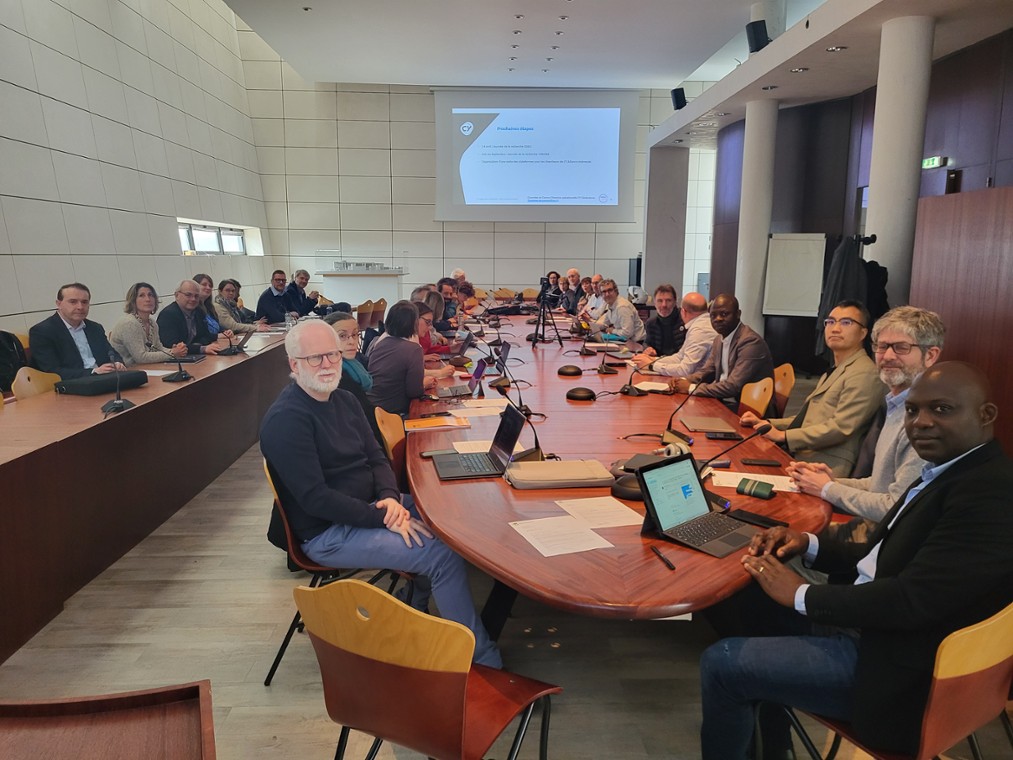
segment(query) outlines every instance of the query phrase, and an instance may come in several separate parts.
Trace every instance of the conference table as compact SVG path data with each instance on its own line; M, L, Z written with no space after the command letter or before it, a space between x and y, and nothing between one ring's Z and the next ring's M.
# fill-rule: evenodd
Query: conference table
M750 581L740 562L744 549L721 559L642 532L640 525L595 530L614 547L545 557L512 527L511 522L566 515L556 501L609 495L608 487L534 490L515 490L502 478L440 481L431 460L421 458L421 452L451 448L454 440L490 440L498 423L498 416L471 417L471 427L409 432L406 449L408 480L422 516L443 541L498 582L482 616L494 637L498 635L514 592L571 612L614 619L658 619L701 610L731 595ZM631 370L624 366L611 376L594 371L601 358L576 355L580 341L534 345L523 341L526 325L514 316L510 369L516 381L509 394L516 402L520 385L523 403L546 418L532 418L543 451L568 459L596 459L605 465L659 448L659 438L677 404L686 400L672 427L686 431L678 421L684 414L720 416L738 427L738 416L716 399L655 394L643 396L601 395L594 401L567 401L566 390L577 385L599 392L617 392L630 378ZM734 488L715 488L708 479L704 486L736 507L784 521L798 531L818 531L828 523L832 508L821 499L794 492L777 492L771 500L737 495ZM791 459L776 445L758 436L730 451L731 471L784 475L784 469L743 465L742 458L774 459L786 465ZM697 432L691 450L698 463L720 453L734 442L711 440ZM409 417L448 408L452 402L415 401ZM556 370L566 363L586 369L581 377L559 377ZM666 567L651 548L656 546L677 568L673 571ZM524 448L533 445L531 429L527 427L520 440ZM623 501L643 516L643 502ZM637 375L633 382L665 380ZM654 434L650 437L624 437L635 433ZM486 386L486 397L499 394ZM752 431L739 428L744 437Z
M0 662L5 660L58 613L67 599L115 562L220 475L257 441L261 419L289 378L282 333L258 333L247 343L247 353L228 357L210 356L200 363L184 365L194 379L184 383L167 383L152 374L145 385L121 394L137 406L104 419L100 408L111 396L75 396L47 393L6 404L0 415L0 481L2 485L0 553ZM139 370L175 370L175 364L139 366Z

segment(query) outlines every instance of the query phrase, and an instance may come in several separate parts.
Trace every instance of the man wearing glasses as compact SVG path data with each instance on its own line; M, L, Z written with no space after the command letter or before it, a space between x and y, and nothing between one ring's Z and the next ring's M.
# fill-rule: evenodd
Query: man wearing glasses
M768 439L783 446L799 461L822 462L829 467L835 477L847 477L852 472L862 440L881 402L883 387L875 364L864 351L863 342L869 330L869 313L861 302L848 300L837 304L825 321L824 335L827 346L834 354L834 367L822 376L797 415L786 418L768 419L772 426L765 435ZM754 413L746 412L740 419L742 425L752 427L762 421Z
M260 446L271 470L295 538L302 542L302 550L314 561L328 567L380 567L413 573L417 576L411 605L424 611L431 591L442 616L467 626L475 635L474 662L497 668L502 667L501 655L480 621L471 598L464 561L426 528L419 518L410 496L401 494L389 462L372 433L361 408L352 395L339 389L342 376L342 352L336 332L321 320L300 323L286 335L285 346L293 382L285 388L267 412L260 430Z
M617 285L613 279L606 278L601 281L600 290L604 304L599 315L591 325L592 332L602 332L604 339L643 342L646 336L644 324L634 306L626 299L619 296ZM592 314L585 312L581 318L590 318ZM587 308L590 312L590 303Z
M188 355L216 355L224 345L217 344L218 336L210 333L200 305L200 287L195 281L188 279L182 281L175 292L175 301L160 311L157 319L160 339L165 345L172 346L182 342L186 345Z

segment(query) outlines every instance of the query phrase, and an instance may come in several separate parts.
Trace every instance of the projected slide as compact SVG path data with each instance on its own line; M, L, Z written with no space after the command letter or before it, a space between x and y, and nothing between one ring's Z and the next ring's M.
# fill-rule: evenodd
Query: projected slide
M451 122L453 155L459 171L454 179L453 202L462 205L555 206L616 206L619 202L620 170L619 166L620 108L453 108Z

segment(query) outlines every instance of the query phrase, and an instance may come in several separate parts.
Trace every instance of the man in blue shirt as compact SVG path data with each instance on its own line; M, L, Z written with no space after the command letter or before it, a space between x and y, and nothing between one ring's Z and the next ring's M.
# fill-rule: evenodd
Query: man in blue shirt
M102 374L126 369L124 365L110 356L111 348L102 325L87 319L90 309L90 290L82 283L70 283L59 288L56 301L57 312L31 328L29 332L29 343L31 350L31 365L36 369L59 374L63 380L76 378L91 374Z

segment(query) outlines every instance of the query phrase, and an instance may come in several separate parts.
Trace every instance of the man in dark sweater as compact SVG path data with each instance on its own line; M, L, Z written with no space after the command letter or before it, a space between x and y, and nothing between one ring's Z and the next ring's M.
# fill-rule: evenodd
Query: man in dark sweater
M645 322L646 337L644 355L659 357L673 355L681 349L685 340L686 329L677 306L678 297L673 285L663 284L656 288L653 296L656 314Z
M464 561L431 533L420 520L410 496L399 494L394 474L353 395L338 389L342 372L342 359L336 333L322 320L297 324L286 337L286 349L294 382L285 388L265 415L260 432L261 450L271 469L295 537L312 560L329 567L382 567L418 574L412 605L425 610L430 588L442 615L465 625L475 633L475 663L501 668L500 654L478 618L468 588Z

